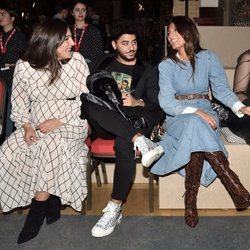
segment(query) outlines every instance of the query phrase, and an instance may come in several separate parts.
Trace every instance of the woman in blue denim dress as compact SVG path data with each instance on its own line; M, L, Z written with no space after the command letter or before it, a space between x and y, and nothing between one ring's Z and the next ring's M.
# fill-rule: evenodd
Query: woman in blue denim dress
M160 88L159 99L160 105L166 114L166 133L160 144L163 146L165 153L151 168L151 172L159 175L163 175L177 171L185 177L185 219L188 226L195 227L198 222L198 214L196 204L198 189L200 184L207 186L213 182L216 177L218 177L230 195L237 209L242 210L247 209L250 205L250 193L244 188L236 174L230 169L226 150L220 138L219 123L217 115L213 110L208 95L210 85L214 97L230 108L239 117L246 115L250 115L250 107L245 106L230 89L223 67L215 53L202 49L199 42L199 34L195 25L191 19L183 16L177 16L172 18L170 25L168 27L168 37L169 49L167 58L159 64L159 82Z

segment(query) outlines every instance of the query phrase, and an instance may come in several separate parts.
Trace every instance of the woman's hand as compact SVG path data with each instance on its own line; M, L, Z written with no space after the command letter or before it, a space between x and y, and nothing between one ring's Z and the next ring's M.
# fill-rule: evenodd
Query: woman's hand
M24 130L24 141L29 145L34 144L32 143L38 142L36 141L40 138L37 137L35 129L28 123L26 123L22 126Z
M240 107L239 111L242 112L242 113L247 115L250 116L250 106L245 106L241 108Z
M133 107L138 106L144 106L145 104L142 100L138 100L136 99L132 96L130 94L122 93L123 106L129 106Z
M215 130L217 128L217 124L215 119L209 114L203 111L198 109L195 113L198 115L206 122L211 126L211 128Z
M36 128L38 130L43 133L47 133L59 128L60 127L64 124L59 120L57 119L50 119L48 120L47 120L39 124Z

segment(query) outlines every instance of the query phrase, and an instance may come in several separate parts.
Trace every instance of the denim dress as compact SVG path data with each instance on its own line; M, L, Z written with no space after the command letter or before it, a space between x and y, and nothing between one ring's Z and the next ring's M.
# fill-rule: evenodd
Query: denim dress
M166 114L166 132L159 144L163 146L165 153L151 168L151 172L158 175L165 175L176 171L185 177L185 165L190 161L192 152L204 152L223 151L227 156L227 152L220 138L219 121L217 114L212 108L210 101L206 99L178 100L174 97L179 95L202 94L208 94L210 87L214 97L219 100L225 105L231 108L239 100L233 91L231 91L229 84L222 65L217 56L211 51L203 50L196 54L195 61L195 72L192 76L193 69L189 61L183 61L183 64L177 63L170 59L166 59L159 64L159 83L160 87L159 98L160 105ZM208 123L204 121L201 117L194 113L183 113L184 109L188 107L199 109L213 116L217 123L217 129L212 129ZM201 179L201 184L207 186L215 180L216 175L209 163L205 159Z

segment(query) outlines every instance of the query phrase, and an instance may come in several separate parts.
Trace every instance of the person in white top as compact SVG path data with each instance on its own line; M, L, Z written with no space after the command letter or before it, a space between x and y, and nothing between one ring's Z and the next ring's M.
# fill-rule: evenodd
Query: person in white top
M70 30L66 22L58 19L51 19L37 26L31 37L27 48L23 55L16 65L13 83L12 100L12 119L15 123L16 129L3 144L0 149L0 204L4 213L18 207L30 206L26 221L17 241L20 244L33 238L38 234L45 217L47 225L59 220L61 204L69 205L77 211L81 211L83 201L87 195L86 178L86 165L88 148L85 143L88 132L88 125L86 120L80 118L80 93L87 92L86 79L89 74L89 70L86 62L80 54L70 50L74 44Z

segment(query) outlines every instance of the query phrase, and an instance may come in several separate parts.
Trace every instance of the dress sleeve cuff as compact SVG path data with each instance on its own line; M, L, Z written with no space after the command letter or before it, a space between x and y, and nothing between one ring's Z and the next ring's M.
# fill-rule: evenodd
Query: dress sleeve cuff
M239 109L245 106L241 101L238 101L233 105L232 110L239 118L243 117L245 115L240 111L239 110Z
M186 114L195 113L197 110L197 108L190 107L186 107L183 111L182 114Z

